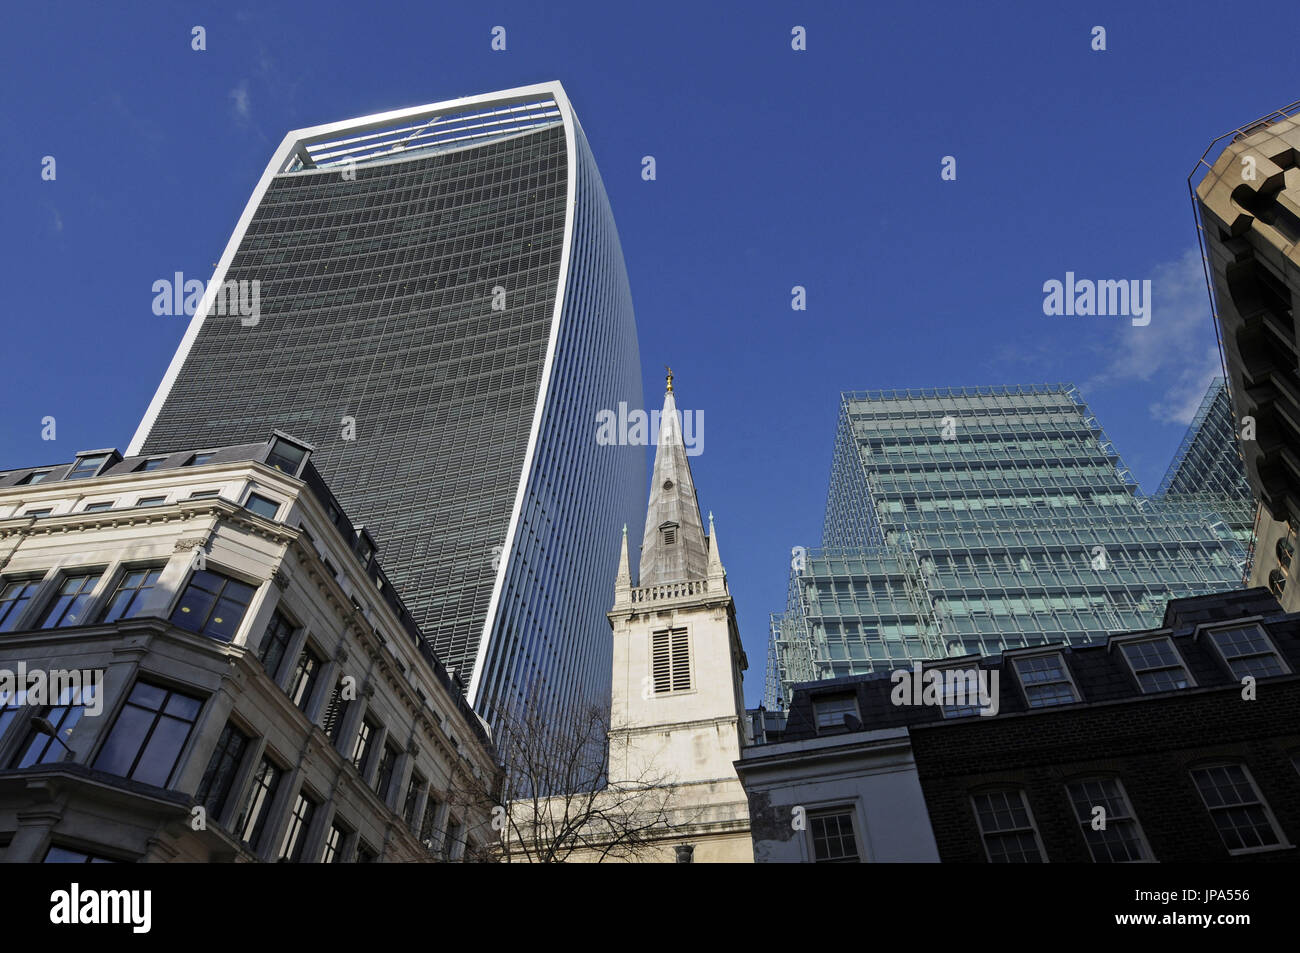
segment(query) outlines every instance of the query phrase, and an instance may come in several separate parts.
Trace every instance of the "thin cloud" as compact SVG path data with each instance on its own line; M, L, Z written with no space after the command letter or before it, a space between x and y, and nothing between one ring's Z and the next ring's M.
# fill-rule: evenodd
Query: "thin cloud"
M1106 367L1086 383L1087 391L1139 381L1156 385L1162 393L1147 407L1153 419L1163 423L1189 424L1192 420L1210 381L1222 373L1199 250L1192 248L1176 261L1161 263L1152 270L1152 310L1150 324L1139 328L1126 323L1118 328L1103 352L1110 357Z
M251 118L251 108L248 81L244 80L234 89L229 92L232 103L233 114L239 122L248 122Z

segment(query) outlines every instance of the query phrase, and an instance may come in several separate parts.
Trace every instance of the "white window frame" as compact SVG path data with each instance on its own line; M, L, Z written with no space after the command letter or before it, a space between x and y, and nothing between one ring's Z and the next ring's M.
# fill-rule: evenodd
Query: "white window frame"
M807 824L805 831L805 840L806 858L809 863L832 863L836 861L819 861L816 854L815 839L812 822L815 815L832 814L847 814L850 820L854 841L854 847L858 863L868 863L859 815L858 805L856 801L832 801L814 805L803 805Z
M1004 653L1004 659L1009 659L1024 699L1029 710L1051 709L1082 702L1082 694L1065 659L1065 653L1059 649L1051 651L1036 651L1019 654ZM1020 662L1049 657L1055 657L1064 676L1064 681L1045 683L1051 685L1066 684L1070 686L1073 696L1072 700L1067 702L1055 702L1047 704L1035 704L1031 697L1020 667Z
M940 697L939 707L942 718L954 720L981 716L979 704L960 706L947 704L945 690L947 680L943 678L943 682L939 685ZM980 656L967 656L965 662L948 664L923 666L923 679L926 671L942 673L949 671L974 672L978 686L981 675ZM998 704L1000 699L994 698L994 703Z
M1119 651L1140 693L1144 695L1197 688L1198 684L1192 674L1184 656L1178 648L1176 641L1170 633L1160 633L1158 634L1149 634L1116 640L1112 643ZM1142 673L1166 670L1170 670L1169 665L1156 668L1144 668L1139 671L1126 651L1125 647L1146 642L1164 641L1168 643L1178 661L1187 684L1182 688L1147 690L1140 677Z
M1115 774L1098 774L1071 778L1065 782L1066 796L1079 823L1081 833L1094 863L1146 863L1155 862L1155 857L1121 779ZM1114 782L1127 816L1117 819L1132 823L1139 845L1146 856L1132 861L1120 861L1098 860L1092 844L1088 839L1087 829L1091 829L1092 817L1079 817L1078 808L1070 791L1071 785L1085 784L1091 782ZM1115 815L1107 815L1108 823Z
M278 520L279 515L283 509L284 501L276 498L263 491L260 487L252 483L242 497L241 506L257 516L274 521ZM254 495L277 505L274 515L266 517L248 508L248 503Z
M1232 856L1238 856L1284 849L1289 849L1291 846L1247 765L1241 760L1226 759L1214 761L1202 762L1188 766L1188 774L1195 790L1224 849ZM1207 802L1195 777L1195 772L1217 767L1236 767L1241 770L1255 797L1255 802L1261 809L1277 841L1275 844L1255 847L1229 848L1215 819L1215 812L1225 808L1211 808ZM1226 807L1243 807L1251 805L1240 802Z
M1265 626L1258 619L1237 620L1230 624L1198 629L1196 635L1198 639L1203 636L1209 643L1214 653L1232 678L1239 680L1247 676L1238 676L1232 669L1232 661L1265 656L1270 653L1259 653L1237 656L1230 660L1214 637L1216 634L1244 629L1255 629L1261 634L1272 655L1281 666L1282 671L1276 675L1251 677L1276 677L1293 674L1293 669L1282 654Z
M1042 863L1049 863L1049 858L1041 840L1041 836L1024 788L1018 785L1007 785L986 788L970 792L970 803L985 855L989 863L1000 863L993 860L989 847L988 836L1006 834L1027 830L1032 833ZM1003 830L986 831L983 827L976 798L998 793L1015 793L1020 799L1029 827L1025 828L1010 828Z

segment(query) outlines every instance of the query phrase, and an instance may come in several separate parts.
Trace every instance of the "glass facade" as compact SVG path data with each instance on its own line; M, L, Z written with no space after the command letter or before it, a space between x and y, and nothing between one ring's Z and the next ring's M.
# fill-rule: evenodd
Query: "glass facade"
M450 105L413 110L378 132L376 118L305 131L290 153L278 155L221 281L260 282L260 312L255 323L213 314L201 320L136 436L142 453L261 440L277 428L315 445L313 460L354 521L374 534L387 573L441 660L465 682L479 711L490 714L503 696L545 682L543 697L601 699L609 686L608 592L617 564L617 528L636 514L645 448L595 446L596 412L642 401L637 340L629 287L613 216L586 139L558 83Z
M916 660L981 653L1050 642L1086 642L1113 633L1159 626L1167 599L1240 587L1246 550L1220 516L1203 508L1143 496L1115 450L1073 386L843 393L821 549L794 556L785 612L772 617L765 703L775 709L794 683L904 667Z
M1252 540L1256 505L1246 475L1239 448L1232 404L1223 378L1217 378L1210 383L1199 407L1160 485L1157 496L1168 503L1199 507L1219 514L1238 539L1248 546Z

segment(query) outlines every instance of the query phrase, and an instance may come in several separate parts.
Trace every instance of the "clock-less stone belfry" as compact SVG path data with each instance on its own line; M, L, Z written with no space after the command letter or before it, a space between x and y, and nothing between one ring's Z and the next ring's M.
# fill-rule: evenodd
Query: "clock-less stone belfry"
M753 862L747 799L733 766L750 733L742 695L742 674L747 667L711 515L705 536L669 370L640 557L638 585L633 586L625 526L613 608L608 615L614 633L609 775L611 784L653 783L671 788L672 835L663 842L663 859L700 862Z

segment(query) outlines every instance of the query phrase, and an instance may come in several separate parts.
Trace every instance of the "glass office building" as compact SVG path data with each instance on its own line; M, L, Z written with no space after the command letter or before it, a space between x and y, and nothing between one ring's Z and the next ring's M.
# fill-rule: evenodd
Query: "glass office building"
M644 447L596 445L596 418L600 410L643 405L632 300L614 218L586 137L559 83L549 83L290 132L266 169L218 266L211 285L239 289L241 303L256 302L258 314L234 313L212 293L201 303L130 447L133 454L245 442L277 428L314 445L313 460L349 511L376 539L389 575L438 655L465 683L472 704L490 718L508 696L538 692L552 704L607 700L611 665L606 603L617 566L619 527L639 514L645 469Z
M1240 587L1246 551L1220 515L1200 506L1145 497L1074 386L853 392L842 395L821 550L794 553L785 613L772 616L765 702L772 709L789 700L793 683L909 666L912 661L977 653L990 656L1008 648L1060 641L1086 642L1112 633L1158 626L1167 599Z
M1210 383L1194 417L1155 495L1171 504L1179 503L1219 513L1239 540L1248 546L1252 540L1256 505L1246 475L1239 447L1234 414L1224 378L1219 377Z

